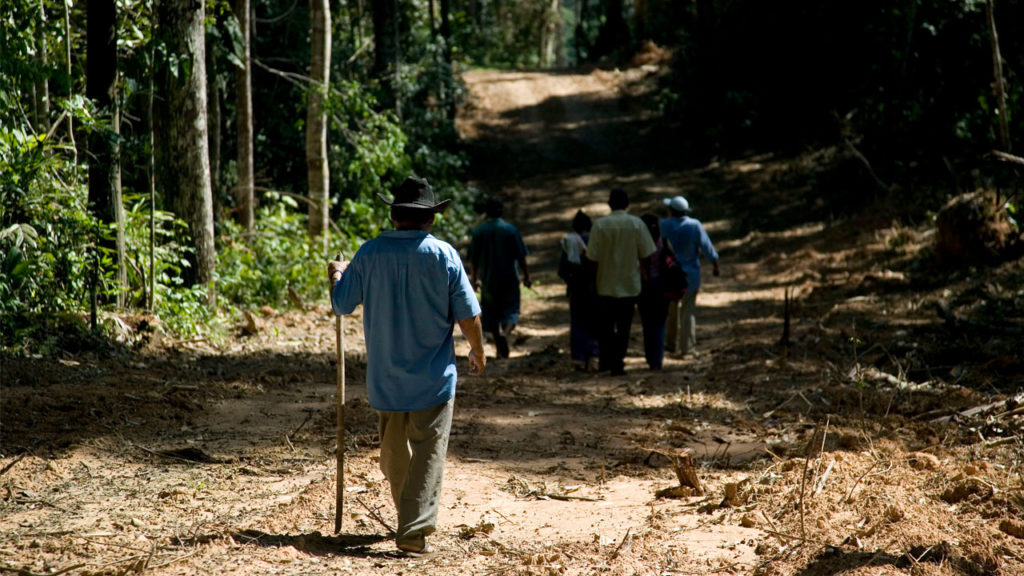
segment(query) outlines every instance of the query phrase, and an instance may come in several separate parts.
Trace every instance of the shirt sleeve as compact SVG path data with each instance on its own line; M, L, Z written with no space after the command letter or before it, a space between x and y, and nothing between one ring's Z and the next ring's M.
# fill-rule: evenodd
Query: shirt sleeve
M521 235L517 229L515 232L515 238L516 246L520 259L524 258L530 253Z
M480 315L481 309L465 269L457 254L453 254L448 260L449 284L449 299L452 312L455 321L461 321Z
M600 230L596 228L593 228L589 240L586 246L585 253L586 258L595 262L599 261L601 257L600 252L602 247L601 234Z
M717 261L719 258L718 254L712 244L706 230L701 226L701 249L703 254L713 261Z
M364 260L357 252L343 274L340 280L333 285L331 292L331 304L335 315L343 315L351 313L363 300L362 283L363 274L362 265Z
M638 258L645 258L650 256L657 251L657 247L654 242L649 231L647 229L645 224L641 221L637 230L637 235L639 236L638 251Z

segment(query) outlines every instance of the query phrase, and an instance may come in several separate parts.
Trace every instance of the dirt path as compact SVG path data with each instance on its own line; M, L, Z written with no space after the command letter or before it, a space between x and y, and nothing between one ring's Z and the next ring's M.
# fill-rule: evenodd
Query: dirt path
M397 557L387 533L394 514L376 462L376 418L365 402L361 317L347 318L346 511L342 535L331 535L334 510L334 384L332 320L324 302L307 311L270 315L257 335L219 344L152 342L140 353L63 352L58 358L4 359L0 422L0 570L26 573L151 574L758 574L1011 574L1024 572L1024 545L1000 526L1024 515L1018 420L997 420L1009 434L984 426L986 415L1011 412L1004 403L981 413L975 429L935 420L954 409L1002 402L1014 392L1006 367L943 356L941 319L925 312L943 287L906 287L905 254L892 251L894 235L909 245L925 241L920 230L875 229L863 221L831 226L791 174L805 167L792 159L759 157L692 167L659 144L644 70L569 74L475 72L466 77L475 97L459 125L476 158L474 184L509 200L508 218L525 232L537 287L525 295L521 336L510 360L489 362L485 376L460 378L437 544L444 552L425 562ZM567 302L554 270L557 242L577 207L601 216L612 185L631 191L633 214L661 210L661 198L684 190L723 255L723 277L706 279L699 299L699 357L668 359L661 373L645 369L636 325L625 378L574 373L567 363ZM677 485L671 457L686 448L693 453L707 495L656 499L656 491ZM999 369L1008 380L982 393L961 383ZM786 289L793 295L791 346L779 346Z

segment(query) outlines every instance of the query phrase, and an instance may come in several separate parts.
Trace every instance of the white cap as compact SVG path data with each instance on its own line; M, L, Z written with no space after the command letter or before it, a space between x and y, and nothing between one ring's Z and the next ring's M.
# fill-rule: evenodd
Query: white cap
M667 198L663 200L664 204L668 206L672 209L678 212L689 212L690 210L688 201L682 196L676 196L671 198Z

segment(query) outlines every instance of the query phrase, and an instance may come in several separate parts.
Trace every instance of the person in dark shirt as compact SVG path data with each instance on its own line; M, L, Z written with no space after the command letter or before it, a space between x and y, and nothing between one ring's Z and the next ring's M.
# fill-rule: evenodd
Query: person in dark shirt
M474 287L479 286L481 291L482 322L483 330L494 337L498 358L507 358L509 354L508 336L519 322L520 304L520 277L523 286L530 287L531 283L526 258L528 250L517 228L503 219L504 205L500 199L491 197L485 205L486 221L473 229L469 253L470 277Z

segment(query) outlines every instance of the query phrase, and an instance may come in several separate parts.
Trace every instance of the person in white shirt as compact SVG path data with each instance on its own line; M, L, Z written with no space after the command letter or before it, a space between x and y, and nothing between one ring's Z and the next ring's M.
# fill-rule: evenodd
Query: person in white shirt
M610 192L608 204L612 210L610 214L595 221L593 225L585 257L596 263L596 291L598 296L599 346L600 361L598 370L609 370L613 376L625 374L624 361L628 346L629 334L636 302L641 290L641 261L655 253L657 249L645 224L641 219L626 212L629 205L628 193L620 188L615 188Z

